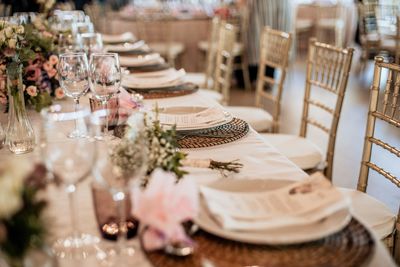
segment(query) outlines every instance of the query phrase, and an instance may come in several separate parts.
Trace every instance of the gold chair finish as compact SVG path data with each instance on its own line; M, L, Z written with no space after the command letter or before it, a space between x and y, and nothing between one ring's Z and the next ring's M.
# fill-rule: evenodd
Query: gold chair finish
M328 179L332 179L333 162L335 145L337 129L342 107L345 92L347 85L354 49L350 48L342 49L326 44L318 42L314 39L310 39L307 67L305 92L300 132L300 137L306 137L308 126L313 126L328 134L328 145L326 155L324 170L324 174ZM319 89L324 90L336 96L335 104L333 108L311 97L311 90ZM333 117L330 127L326 127L324 124L310 116L309 111L311 106L324 110Z
M272 102L273 110L272 114L273 122L271 132L278 132L279 128L279 119L281 107L281 101L284 81L285 81L291 44L292 38L291 34L265 27L262 33L260 41L260 57L258 75L256 89L256 106L267 110L268 105ZM266 67L272 67L279 71L279 77L273 78L265 75L265 71ZM265 85L270 86L272 90L276 86L276 95L273 94L273 90L269 91L264 90Z
M212 79L215 67L215 61L216 55L219 36L220 27L221 25L221 21L218 17L214 17L211 24L211 30L210 37L208 41L208 48L206 52L206 62L205 75L205 79L203 87L207 89L212 89L212 83L213 83Z
M237 32L237 28L230 24L223 23L220 27L218 45L216 55L215 75L213 81L214 79L213 89L223 94L223 98L222 102L225 106L229 100L231 81L233 65L234 55L233 50L234 46L234 42L236 38Z
M387 151L400 158L400 149L397 148L381 140L374 135L376 122L378 120L400 129L400 116L399 112L400 108L399 98L400 92L400 65L385 63L383 57L375 57L375 64L373 82L371 88L369 108L365 138L361 165L357 189L362 192L366 192L368 184L368 178L370 169L374 170L395 185L400 188L400 179L375 163L371 162L372 151L373 145L377 146ZM390 251L394 253L395 259L400 263L400 208L397 216L396 225L393 233L384 240ZM382 76L383 72L386 78L386 85L381 87Z

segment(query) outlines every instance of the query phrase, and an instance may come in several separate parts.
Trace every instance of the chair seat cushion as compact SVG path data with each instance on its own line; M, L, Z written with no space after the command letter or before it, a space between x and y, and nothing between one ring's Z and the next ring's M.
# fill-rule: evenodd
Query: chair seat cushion
M168 43L150 43L148 44L150 48L154 50L156 52L161 54L162 55L171 57L175 58L179 55L185 50L185 46L183 43L175 42L171 42L168 46ZM166 50L170 49L169 50L169 51Z
M239 118L245 121L255 130L260 132L269 130L272 126L273 122L273 118L270 113L260 108L253 107L231 106L226 106L225 109L235 117Z
M201 94L206 96L207 98L211 98L219 103L222 103L223 97L224 96L220 93L216 91L208 89L201 89L199 90Z
M324 157L322 151L313 143L307 139L299 136L294 135L282 134L261 134L262 137L290 160L298 166L304 170L311 169L316 167L323 161Z
M351 189L341 188L339 189L346 195L350 197L351 201L351 206L352 212L355 217L359 219L368 226L373 229L380 239L384 238L391 234L395 226L396 216L385 204L363 192Z

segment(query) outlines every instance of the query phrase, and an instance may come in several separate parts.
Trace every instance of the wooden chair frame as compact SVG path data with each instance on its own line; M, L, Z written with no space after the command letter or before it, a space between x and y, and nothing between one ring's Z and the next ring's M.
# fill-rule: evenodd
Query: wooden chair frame
M337 129L340 117L344 95L346 90L354 49L350 48L344 49L318 42L314 38L310 39L307 67L305 91L300 133L300 137L306 137L308 126L311 125L319 129L328 134L328 145L326 154L325 165L323 169L324 174L328 179L332 180L333 162ZM312 87L316 89L321 89L331 93L336 96L336 101L334 109L325 104L317 100L311 98L311 93ZM310 106L321 109L333 116L330 128L325 126L317 120L310 117L309 112Z
M289 58L289 51L291 47L292 35L282 31L274 30L266 26L263 30L260 41L260 55L258 75L256 89L256 94L255 105L266 110L269 103L272 102L273 108L272 116L273 118L273 123L271 132L276 133L279 129L279 120L281 108L281 102L283 87L286 76ZM281 72L279 78L273 78L265 75L266 67L272 67ZM265 91L264 88L266 84L272 87L276 86L276 93L274 96L273 92Z
M237 28L230 24L223 23L220 27L218 45L216 56L215 74L214 79L213 89L219 92L223 95L222 104L226 105L229 101L232 73L234 56L233 52L234 44L237 34Z
M212 79L215 67L215 61L216 55L219 36L220 27L222 22L218 16L214 17L211 23L211 28L210 37L208 41L208 47L206 57L205 79L203 87L207 89L212 89L213 85L213 81Z
M395 113L399 111L400 105L398 101L400 93L400 65L395 64L385 63L383 57L375 57L375 64L373 82L371 88L369 108L361 165L357 189L362 192L366 192L368 184L368 178L370 169L374 170L399 188L400 188L400 178L395 176L377 165L371 162L372 150L373 145L379 146L389 152L396 156L400 159L400 149L397 148L379 139L374 136L375 126L377 119L397 128L400 128L400 114ZM393 233L384 239L384 240L390 251L394 253L395 259L400 262L400 208L397 216L396 225ZM383 91L383 98L381 110L378 109L382 70L384 69L388 71L387 78L387 82Z

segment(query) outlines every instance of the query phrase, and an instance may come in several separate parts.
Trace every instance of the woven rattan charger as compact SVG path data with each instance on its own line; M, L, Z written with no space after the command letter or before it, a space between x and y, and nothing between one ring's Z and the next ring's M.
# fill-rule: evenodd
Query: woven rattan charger
M164 98L181 96L195 93L198 89L198 86L192 83L184 83L180 85L162 88L143 89L137 88L124 88L127 90L131 92L139 93L139 94L143 95L144 99L153 99Z
M373 238L366 228L356 220L354 218L342 231L319 240L302 244L281 246L257 245L252 245L223 239L201 231L192 236L196 243L196 249L194 254L186 257L170 256L161 251L151 252L145 252L148 259L155 267L201 267L205 266L224 267L254 266L271 267L342 267L355 267L364 266L369 262L375 247Z

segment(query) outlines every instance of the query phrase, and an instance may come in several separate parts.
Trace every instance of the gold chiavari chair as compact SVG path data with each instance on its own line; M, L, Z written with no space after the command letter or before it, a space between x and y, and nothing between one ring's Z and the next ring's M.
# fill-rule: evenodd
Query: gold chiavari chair
M277 132L279 127L279 122L281 99L287 69L292 38L291 34L266 27L264 27L260 41L260 55L258 75L256 90L255 107L226 106L226 109L235 117L241 118L247 122L257 131L266 131ZM274 78L265 75L266 67L275 68L277 74ZM272 115L267 111L271 105L273 110ZM264 89L267 85L267 90Z
M337 128L341 112L343 100L347 85L354 49L350 48L343 49L319 42L312 38L309 44L304 101L301 123L300 135L276 134L261 134L265 139L302 169L307 170L322 168L327 178L332 179L332 171ZM319 147L306 138L308 134L308 129L311 125L320 130L328 135L328 140L327 151L325 157ZM329 127L318 118L321 114L320 110L329 115L331 122ZM324 102L319 99L315 94L325 94ZM329 106L328 102L333 102L333 107ZM309 112L311 111L319 111L317 114Z
M223 98L222 94L218 92L213 90L213 75L215 67L216 61L216 55L219 36L220 28L223 23L219 17L214 17L211 23L211 29L208 44L209 49L206 50L206 64L205 69L203 73L187 73L185 76L185 81L193 83L199 86L201 93L206 95L211 98L221 103Z
M366 193L368 185L370 170L374 170L400 189L400 178L382 167L377 161L372 162L372 158L373 146L378 147L391 154L400 159L400 149L381 140L375 133L375 129L378 121L392 127L397 129L399 135L400 121L400 65L385 63L383 57L375 57L375 63L373 83L371 87L369 108L363 153L357 189L362 192ZM395 222L395 215L390 216L390 210L387 208L382 208L383 203L373 203L379 201L369 197L369 203L364 203L364 207L368 207L369 216L365 218L365 222L373 225L369 218L381 224L385 221L387 232L380 232L381 237L391 252L395 253L396 260L400 263L400 208L398 213L396 223ZM382 82L386 82L386 86L381 86ZM399 168L395 168L395 172L399 170ZM399 166L399 162L394 166ZM385 78L381 79L384 74Z
M229 101L231 82L233 65L234 55L234 42L236 38L237 34L237 28L231 24L223 23L220 27L219 37L216 55L216 59L215 72L213 79L213 89L223 95L222 104L226 105Z

